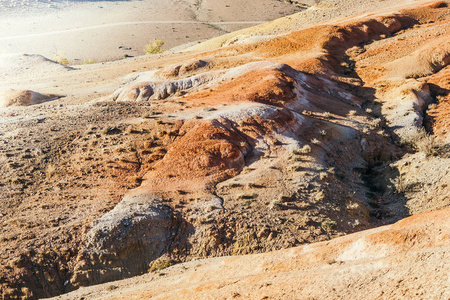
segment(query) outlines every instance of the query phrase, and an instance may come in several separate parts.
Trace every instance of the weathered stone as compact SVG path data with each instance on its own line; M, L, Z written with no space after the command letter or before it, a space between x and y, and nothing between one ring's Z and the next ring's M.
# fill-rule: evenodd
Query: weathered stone
M126 197L112 210L99 219L85 237L84 249L77 258L77 264L71 282L74 286L82 286L105 282L125 277L141 274L147 271L149 263L162 255L167 249L170 242L171 230L173 222L171 209L161 203L154 195L146 194L137 194Z

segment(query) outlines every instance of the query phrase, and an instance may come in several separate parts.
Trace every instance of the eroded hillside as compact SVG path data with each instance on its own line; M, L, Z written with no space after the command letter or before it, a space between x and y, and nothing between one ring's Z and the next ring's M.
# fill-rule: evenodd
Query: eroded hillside
M54 296L83 286L107 282L141 274L178 262L207 257L267 252L320 241L391 223L410 215L449 207L448 109L449 91L449 11L447 1L417 3L391 10L327 22L306 28L291 22L285 31L268 33L267 25L247 36L229 36L221 48L191 52L142 58L108 64L67 68L35 55L7 55L0 58L10 66L9 90L0 94L1 162L0 200L1 234L0 288L5 298L33 298ZM20 66L31 68L39 62L42 76L21 77Z
M144 299L209 299L274 299L299 298L303 299L324 298L378 299L386 298L409 299L447 299L450 295L448 284L449 256L449 209L409 217L394 224L357 233L327 241L268 253L206 259L193 261L173 266L156 273L150 273L139 277L91 287L82 288L56 299Z

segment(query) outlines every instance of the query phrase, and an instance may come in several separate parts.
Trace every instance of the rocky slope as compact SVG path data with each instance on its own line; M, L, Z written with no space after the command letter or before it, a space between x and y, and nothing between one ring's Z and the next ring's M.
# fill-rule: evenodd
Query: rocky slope
M207 257L267 252L325 240L394 222L407 216L449 207L448 109L449 15L448 2L418 2L400 7L331 21L307 27L294 16L252 29L250 35L242 36L242 32L224 37L219 48L208 42L194 51L138 58L112 63L67 68L35 55L4 55L0 59L14 67L3 69L3 87L13 88L0 94L1 111L0 218L0 290L4 298L37 298L54 296L84 286L112 281L160 269L174 263ZM330 269L316 279L321 282L348 269L346 262L352 261L349 278L339 282L335 292L325 287L323 297L365 297L361 286L345 291L344 286L357 286L356 276L365 270L380 280L369 284L378 285L392 269L370 268L374 259L384 259L395 269L389 252L413 262L418 256L384 246L389 236L403 250L414 244L432 218L437 219L429 233L434 243L416 245L420 256L432 252L429 268L449 269L435 257L448 255L446 225L447 210L410 218L417 228L406 221L350 236L301 248L257 256L255 264L313 248L320 269ZM243 256L207 262L211 273L222 264L241 267L255 258ZM306 11L313 17L320 9L332 19L337 11L328 8L333 2L324 2ZM287 286L278 282L269 297L284 298ZM291 273L276 269L301 286L293 274L306 271L300 267ZM216 297L220 291L200 288L189 293L205 291L205 297ZM410 286L413 279L396 272L394 277ZM392 286L387 297L410 297L402 294ZM449 291L435 287L432 291L439 298ZM305 289L304 296L321 297L316 291ZM40 64L31 75L22 70ZM255 294L253 288L234 295ZM360 264L352 264L357 259L371 259ZM437 273L435 282L445 279ZM250 276L243 267L241 276Z
M447 299L450 295L448 272L450 268L450 255L449 242L450 236L449 209L445 209L407 218L394 224L373 229L323 242L268 253L200 260L173 266L156 273L151 273L135 278L82 289L55 299L164 299L328 299L341 299L345 298L358 299Z

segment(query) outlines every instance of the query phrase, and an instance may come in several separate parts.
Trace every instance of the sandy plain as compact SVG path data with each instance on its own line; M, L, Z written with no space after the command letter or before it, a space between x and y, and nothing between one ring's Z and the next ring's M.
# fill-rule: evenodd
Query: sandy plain
M280 1L268 0L243 2L234 0L218 1L184 1L174 0L160 1L154 0L134 1L43 1L38 2L24 1L19 3L12 1L2 1L0 5L0 53L27 53L40 54L51 59L60 53L73 64L81 64L86 61L101 62L120 59L126 56L136 56L144 54L143 48L152 40L156 39L165 41L164 49L212 38L232 31L259 24L300 11L303 7Z

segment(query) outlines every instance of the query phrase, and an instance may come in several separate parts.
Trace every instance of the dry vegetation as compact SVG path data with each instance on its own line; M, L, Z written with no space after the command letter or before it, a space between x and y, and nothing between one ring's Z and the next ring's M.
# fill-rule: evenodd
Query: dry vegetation
M144 49L144 53L147 54L156 54L164 52L164 50L160 48L164 45L164 41L160 40L153 40L151 43L146 45Z

